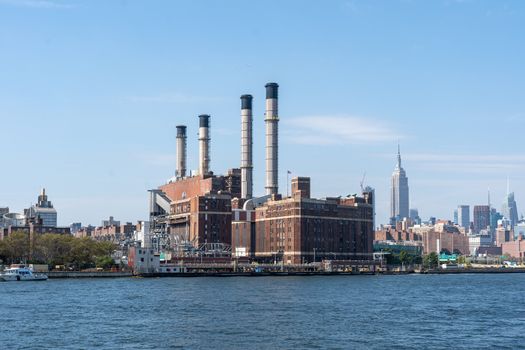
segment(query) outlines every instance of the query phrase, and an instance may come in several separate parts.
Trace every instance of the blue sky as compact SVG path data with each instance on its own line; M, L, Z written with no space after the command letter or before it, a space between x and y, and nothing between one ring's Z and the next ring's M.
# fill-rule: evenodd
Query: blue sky
M0 203L18 212L36 200L40 187L46 187L64 225L74 221L95 224L110 214L123 221L147 219L147 190L165 182L175 171L175 124L187 124L189 168L197 169L197 115L211 114L212 168L217 174L240 164L240 94L254 94L254 194L264 193L264 84L271 81L280 83L280 189L285 193L286 169L295 175L312 176L312 193L318 197L358 193L361 179L366 171L365 183L377 189L377 223L386 222L389 214L389 186L399 139L410 186L411 207L417 207L422 217L452 218L452 210L459 204L485 204L490 187L494 206L500 209L509 176L521 212L525 210L525 156L523 145L525 118L525 2L468 0L400 1L104 1L0 0L0 143L3 151L0 169Z

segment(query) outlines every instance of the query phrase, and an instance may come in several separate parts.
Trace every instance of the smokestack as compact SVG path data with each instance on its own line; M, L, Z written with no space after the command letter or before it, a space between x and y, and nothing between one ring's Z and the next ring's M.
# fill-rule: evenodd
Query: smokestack
M199 174L202 176L209 174L210 152L210 142L209 123L210 115L200 115L199 118Z
M279 122L278 113L278 84L274 83L269 83L265 85L266 91L266 111L265 115L266 131L266 194L269 195L278 194L278 120Z
M253 166L252 161L253 157L252 144L253 146L252 133L252 95L242 95L241 98L241 197L247 199L252 198L253 183L252 180Z
M186 177L187 148L186 125L180 125L176 127L177 131L176 140L176 178L179 179Z

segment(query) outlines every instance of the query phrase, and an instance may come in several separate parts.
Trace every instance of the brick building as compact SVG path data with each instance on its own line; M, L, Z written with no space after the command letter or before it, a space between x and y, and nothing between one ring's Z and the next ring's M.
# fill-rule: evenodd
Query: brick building
M255 209L255 257L260 260L281 260L286 264L296 264L324 259L366 260L371 259L373 251L373 217L372 198L360 197L316 199L309 198L310 188L309 178L295 178L294 182L292 197L282 199L277 195Z
M231 244L232 220L232 198L240 195L240 169L230 169L225 176L206 175L183 178L159 187L170 201L170 209L166 216L166 231L174 242L183 240L188 241L196 248L205 243L216 243Z
M508 242L501 243L502 254L507 255L513 258L517 259L521 262L525 262L525 237L520 234L516 240Z

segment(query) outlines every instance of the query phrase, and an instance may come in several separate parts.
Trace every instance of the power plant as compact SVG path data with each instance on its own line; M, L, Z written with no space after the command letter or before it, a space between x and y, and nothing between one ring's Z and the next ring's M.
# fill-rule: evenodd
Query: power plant
M241 118L240 163L239 168L232 168L224 175L216 175L210 170L211 137L210 114L199 115L198 143L199 147L199 172L187 176L187 127L183 125L176 126L176 169L174 178L150 192L150 228L149 237L144 245L171 254L172 258L203 256L226 256L249 259L264 263L280 260L282 264L291 265L319 261L324 258L366 261L372 259L373 241L373 194L365 191L362 197L353 196L318 199L311 198L310 177L296 177L292 179L292 195L284 197L278 191L278 125L279 121L278 104L278 83L267 83L265 87L265 196L255 198L253 188L253 169L259 170L253 163L253 95L245 94L240 97Z

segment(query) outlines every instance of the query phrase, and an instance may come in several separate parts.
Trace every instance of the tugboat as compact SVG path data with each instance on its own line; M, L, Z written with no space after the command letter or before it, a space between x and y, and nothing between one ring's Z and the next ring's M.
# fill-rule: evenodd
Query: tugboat
M0 281L40 281L47 280L48 276L42 273L34 273L31 269L24 267L13 267L5 270L4 272L0 273Z

